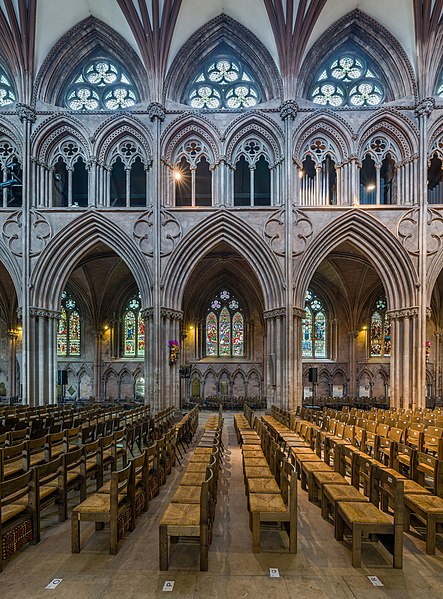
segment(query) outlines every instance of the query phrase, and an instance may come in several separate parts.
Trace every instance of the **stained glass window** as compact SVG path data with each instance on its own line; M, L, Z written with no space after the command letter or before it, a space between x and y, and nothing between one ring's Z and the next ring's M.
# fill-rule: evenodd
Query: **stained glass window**
M80 356L80 342L81 338L80 315L76 302L72 296L66 290L62 292L61 304L61 316L58 324L57 333L57 355L61 357L76 356Z
M245 68L240 60L224 56L220 56L211 60L198 73L192 83L187 98L187 102L191 107L199 109L231 109L236 110L256 106L260 99L258 88L250 72Z
M126 357L143 357L145 352L145 324L140 312L141 302L141 298L140 294L138 294L129 300L125 307L123 318L123 355Z
M376 301L372 309L371 315L370 334L370 357L389 357L391 353L391 325L387 313L387 304L385 296L381 296Z
M308 290L305 297L305 318L302 319L302 357L309 358L327 358L326 346L327 334L327 318L322 301L310 290Z
M375 106L381 104L385 97L384 86L379 76L366 59L352 51L345 51L333 58L320 71L310 93L310 98L313 102L323 106L335 107L348 106L354 107L369 106Z
M135 87L129 76L124 71L121 66L112 60L100 58L87 62L79 73L75 76L66 92L65 103L68 108L75 111L114 110L131 107L136 104L139 100Z
M225 288L210 301L208 311L206 318L206 356L223 357L240 357L244 356L244 317L239 302L230 291Z
M0 106L10 105L16 101L16 97L15 92L9 80L4 71L0 67Z

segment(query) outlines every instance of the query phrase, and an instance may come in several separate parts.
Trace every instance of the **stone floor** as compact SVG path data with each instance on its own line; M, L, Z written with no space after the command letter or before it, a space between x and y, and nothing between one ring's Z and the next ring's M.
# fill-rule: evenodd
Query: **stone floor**
M209 554L209 572L199 572L197 545L181 543L173 547L169 572L158 572L158 525L162 514L181 476L182 467L177 466L158 496L150 504L149 511L140 517L135 531L122 541L117 557L108 554L108 530L95 532L92 524L81 524L81 554L72 555L70 549L70 522L58 524L55 513L43 518L42 541L38 546L28 546L11 558L0 575L0 599L22 599L46 597L59 597L65 599L144 599L168 596L183 599L238 599L339 598L378 599L385 598L412 599L443 598L443 537L439 539L435 558L424 554L424 541L414 534L405 535L404 570L392 570L391 557L380 545L363 545L362 569L352 569L349 545L334 540L332 524L322 520L319 508L309 503L305 492L299 492L299 538L297 556L285 553L286 541L282 532L270 529L262 532L262 546L266 553L253 554L241 468L241 454L234 434L232 414L226 414L224 438L227 452L219 489L218 512ZM169 580L174 581L175 585L170 595L163 595L163 584ZM63 580L55 590L45 590L46 585L55 577ZM377 576L385 586L375 588L368 579L369 575ZM269 568L278 568L281 578L269 578Z

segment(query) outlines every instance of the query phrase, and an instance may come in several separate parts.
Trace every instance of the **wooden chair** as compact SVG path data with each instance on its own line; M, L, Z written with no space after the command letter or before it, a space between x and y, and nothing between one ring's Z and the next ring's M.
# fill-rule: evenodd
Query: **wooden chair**
M4 561L23 546L30 542L35 543L36 538L34 528L35 519L31 496L34 484L32 471L28 471L21 475L8 481L0 482L0 571L1 573Z
M61 490L60 479L63 467L62 456L59 456L48 463L42 464L33 468L33 486L31 495L34 523L33 527L34 531L34 540L36 543L40 542L40 530L41 512L49 506L62 502L66 502L66 499L60 496ZM20 501L28 501L24 499Z
M424 523L426 527L426 553L429 555L435 555L436 536L438 528L443 522L443 499L427 493L405 493L404 497L405 515L404 530L408 532L411 524L411 513L419 520L420 526Z
M338 501L336 505L335 524L335 539L342 541L346 527L351 531L352 539L352 567L361 567L361 554L362 534L377 535L382 544L393 554L393 568L402 568L403 558L404 495L404 481L395 477L381 468L373 466L372 481L370 496L370 502L358 502ZM393 518L379 509L380 503L388 495L393 509Z
M110 554L115 555L118 551L118 541L131 526L131 508L129 496L129 486L132 467L129 463L125 468L111 473L110 493L94 493L73 509L71 516L71 543L72 553L80 553L80 522L85 521L92 521L96 523L96 530L101 530L105 523L109 523L110 531Z
M261 522L278 522L286 527L289 539L289 553L297 553L297 478L294 466L284 459L281 469L280 477L281 479L281 494L269 493L249 493L250 530L252 530L253 544L253 553L260 553L261 549L260 538L260 528Z
M213 483L213 471L208 466L205 479L201 485L200 500L199 504L183 503L171 503L166 510L161 520L159 528L159 568L162 572L169 569L169 539L176 541L180 537L191 537L198 538L200 543L200 571L208 571L208 548L210 540L211 516L211 510L210 503L214 501L211 495Z

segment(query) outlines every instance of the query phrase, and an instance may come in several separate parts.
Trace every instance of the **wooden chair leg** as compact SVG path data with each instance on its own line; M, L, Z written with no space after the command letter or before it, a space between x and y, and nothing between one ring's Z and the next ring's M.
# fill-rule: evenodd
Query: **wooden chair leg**
M200 571L208 571L208 529L207 524L201 524L200 527Z
M159 567L160 571L167 571L169 564L169 549L168 542L167 525L159 525Z
M80 522L78 517L76 513L71 514L71 553L80 553Z
M290 519L289 526L290 526L289 533L289 553L293 554L297 553L297 510L291 511L290 515Z
M354 524L352 527L352 566L357 568L361 566L361 527Z
M110 554L115 556L118 552L118 520L114 523L111 519L110 526Z
M429 555L435 555L436 535L436 519L432 514L428 514L427 520L426 541L426 553Z
M338 510L336 510L334 524L334 535L336 540L341 541L343 540L344 531L344 527L345 527L344 521L338 513Z
M322 515L323 519L327 520L329 516L329 505L328 500L323 490L322 494L321 507Z
M393 547L393 567L397 569L401 569L403 565L403 531L400 525L394 532Z
M252 512L252 526L253 548L253 553L260 553L261 550L260 545L260 512Z

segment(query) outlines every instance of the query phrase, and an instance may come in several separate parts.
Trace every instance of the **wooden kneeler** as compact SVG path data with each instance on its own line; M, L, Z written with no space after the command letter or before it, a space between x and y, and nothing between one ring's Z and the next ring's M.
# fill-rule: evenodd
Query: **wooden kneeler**
M214 474L209 465L206 472L206 478L201 485L200 500L199 504L177 503L171 503L166 510L161 520L159 528L159 569L162 571L167 571L169 567L169 538L176 539L179 537L190 537L199 538L200 544L200 571L208 571L208 551L210 532L212 527L210 502L215 500L210 496L214 491Z

